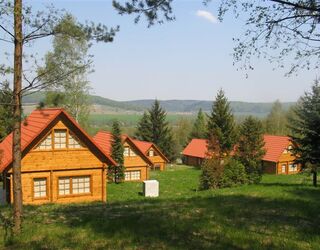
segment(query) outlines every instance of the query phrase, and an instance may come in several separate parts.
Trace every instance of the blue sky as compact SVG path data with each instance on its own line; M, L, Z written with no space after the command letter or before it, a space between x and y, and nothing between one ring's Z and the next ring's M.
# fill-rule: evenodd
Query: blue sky
M223 23L216 22L218 1L214 0L207 7L203 6L201 0L186 1L176 0L174 6L176 21L148 28L145 22L134 24L132 16L119 16L113 8L110 1L53 1L54 5L58 8L64 8L76 16L79 21L90 20L103 23L109 26L120 25L120 31L117 35L114 42L109 44L95 44L90 51L94 56L94 72L89 77L92 87L91 93L117 100L154 99L193 99L212 100L219 88L224 88L229 100L236 101L265 102L274 101L278 99L282 101L295 101L305 91L309 89L313 81L318 76L316 71L301 71L298 76L284 77L285 70L273 70L274 65L262 60L254 60L255 70L248 73L250 77L246 78L246 72L237 70L233 63L232 51L234 46L231 38L241 36L245 29L243 20L237 20L229 15ZM36 45L37 50L41 55L51 48L51 44L44 40ZM36 9L49 1L29 1Z

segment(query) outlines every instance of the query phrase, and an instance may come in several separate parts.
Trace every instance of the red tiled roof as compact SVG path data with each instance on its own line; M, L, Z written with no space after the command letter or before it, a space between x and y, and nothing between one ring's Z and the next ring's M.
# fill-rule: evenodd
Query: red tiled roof
M99 131L93 138L94 141L103 149L106 154L111 155L112 151L112 142L113 138L112 137L112 133L108 131ZM121 136L123 141L127 140L138 150L140 154L147 162L148 163L152 165L152 162L148 159L143 151L138 146L133 139L132 139L127 135L123 135Z
M186 147L183 151L182 154L184 155L201 158L205 158L207 154L208 150L207 148L208 146L208 141L205 139L192 139L191 141Z
M263 158L264 161L278 162L280 157L286 148L288 148L288 147L290 143L290 138L286 136L265 135L264 135L264 140L265 144L264 148L266 152L265 156Z
M66 113L63 109L59 108L50 108L48 109L43 109L35 110L22 122L21 129L21 151L23 152L34 140L35 138L49 126L51 122L61 114L64 114L87 138L101 153L102 151L93 141L87 134L74 120L71 116ZM0 163L0 173L5 169L11 164L12 160L12 138L13 136L11 132L0 144L0 149L3 153L3 157ZM103 153L107 159L111 164L115 164L111 157Z
M166 162L170 162L169 161L167 158L162 152L155 144L150 142L137 140L135 140L137 139L133 140L137 147L138 147L146 156L148 151L152 146Z

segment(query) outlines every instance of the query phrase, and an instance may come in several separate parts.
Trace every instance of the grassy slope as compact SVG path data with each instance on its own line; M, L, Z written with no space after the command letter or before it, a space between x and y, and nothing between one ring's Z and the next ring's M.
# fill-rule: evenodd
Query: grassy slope
M319 249L320 243L320 218L319 214L320 200L320 191L310 186L303 175L291 176L264 176L262 184L257 185L201 192L197 191L199 170L186 167L173 167L162 173L153 171L151 178L160 180L160 197L155 199L148 199L139 195L141 188L141 183L112 184L108 186L108 204L52 205L25 208L26 215L24 231L21 237L8 247L12 249L68 249L72 248L81 249L180 249ZM0 234L1 240L4 233L1 229ZM6 207L1 211L9 211Z

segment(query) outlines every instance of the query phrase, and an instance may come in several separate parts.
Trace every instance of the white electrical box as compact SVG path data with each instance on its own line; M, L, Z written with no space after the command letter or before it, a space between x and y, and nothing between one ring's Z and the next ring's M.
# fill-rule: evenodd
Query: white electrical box
M145 197L158 197L159 195L159 182L156 180L145 180L147 181L143 181L143 193Z

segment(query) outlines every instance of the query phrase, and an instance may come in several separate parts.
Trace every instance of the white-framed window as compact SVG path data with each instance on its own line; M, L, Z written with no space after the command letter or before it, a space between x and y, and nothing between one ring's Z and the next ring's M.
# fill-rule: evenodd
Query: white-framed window
M52 133L48 134L46 138L41 141L40 143L36 148L36 150L48 150L52 149L52 134L50 134Z
M80 177L72 177L72 193L75 194L81 194L90 193L90 177L88 176L84 176Z
M129 147L124 147L124 151L123 155L126 157L130 156L129 155Z
M154 150L150 149L152 150L149 150L149 156L152 157L154 156Z
M34 178L33 181L33 188L34 198L46 198L47 196L47 178Z
M65 129L55 129L54 132L54 148L57 149L62 149L66 148L67 142L67 130Z
M286 164L282 164L281 167L281 173L286 173L286 169L287 165Z
M297 164L292 164L294 163L290 164L289 165L289 172L296 172L297 170Z
M58 182L59 187L58 191L59 195L69 195L70 193L70 177L63 177L58 179L59 184Z
M68 148L76 149L81 148L82 148L82 146L79 139L73 134L69 131L68 144Z
M135 170L133 171L125 171L125 179L126 181L135 180L140 180L141 178L141 171L139 170Z

